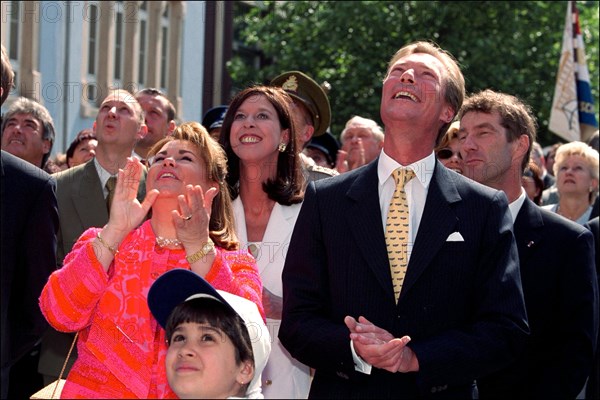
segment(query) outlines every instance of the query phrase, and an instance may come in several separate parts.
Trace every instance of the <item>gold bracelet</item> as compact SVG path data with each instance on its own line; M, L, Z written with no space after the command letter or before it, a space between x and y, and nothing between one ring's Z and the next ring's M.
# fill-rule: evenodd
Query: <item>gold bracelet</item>
M214 243L210 238L209 238L207 242L203 245L201 249L195 253L189 256L186 256L186 259L190 265L196 262L207 255L209 252L215 248Z
M97 236L98 239L101 244L106 248L115 256L118 254L118 249L115 248L110 246L108 243L106 243L100 235L100 231L98 231Z

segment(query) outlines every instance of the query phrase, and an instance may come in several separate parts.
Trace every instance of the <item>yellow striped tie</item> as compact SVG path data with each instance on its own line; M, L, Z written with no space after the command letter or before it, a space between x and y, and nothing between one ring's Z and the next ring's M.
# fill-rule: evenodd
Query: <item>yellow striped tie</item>
M398 168L393 172L393 176L396 183L396 187L392 199L391 199L386 222L386 235L385 235L392 280L396 302L397 303L406 272L408 261L407 252L409 229L409 210L406 195L404 188L406 183L414 177L414 172L408 169Z

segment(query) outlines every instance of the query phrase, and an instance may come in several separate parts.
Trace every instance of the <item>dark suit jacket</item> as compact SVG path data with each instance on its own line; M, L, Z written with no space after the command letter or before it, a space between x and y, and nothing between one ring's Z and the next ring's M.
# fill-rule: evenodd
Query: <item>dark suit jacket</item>
M310 183L292 238L283 273L283 315L279 338L291 355L316 370L311 389L311 397L365 398L470 397L473 380L482 373L489 373L510 363L523 346L528 331L512 225L504 193L476 184L437 163L429 188L425 206L398 304L394 298L378 196L377 159L366 166L333 178ZM408 334L412 339L409 345L419 358L419 373L391 373L374 367L370 376L355 371L350 347L349 332L343 321L346 314L355 317L363 316L398 338ZM446 241L453 232L459 232L465 241Z
M93 159L86 163L54 174L57 182L57 191L58 207L60 222L56 263L59 268L61 267L65 256L70 252L74 244L85 230L91 227L103 227L108 221L108 213L101 183ZM42 346L39 371L45 375L58 377L73 339L74 335L67 333L60 333L50 328L44 339ZM145 183L146 173L144 172L138 191L138 200L143 201L145 194ZM71 356L69 365L73 364L76 354Z
M598 334L598 338L593 366L586 388L586 399L600 399L600 328ZM594 248L596 249L595 266L599 289L600 287L600 265L598 261L598 251L600 240L600 221L598 216L589 220L586 226L590 229L594 236ZM595 204L597 211L598 200Z
M552 212L542 209L527 198L515 220L514 231L519 252L522 282L531 334L525 350L514 364L499 373L478 380L479 394L481 399L495 398L500 399L574 399L582 389L591 368L598 327L598 290L594 259L593 236L587 229Z
M49 276L55 269L56 247L56 238L58 226L58 217L55 180L44 171L4 151L1 151L0 175L1 183L1 291L1 353L2 381L2 398L6 398L8 368L34 347L41 337L48 325L38 306L38 298Z

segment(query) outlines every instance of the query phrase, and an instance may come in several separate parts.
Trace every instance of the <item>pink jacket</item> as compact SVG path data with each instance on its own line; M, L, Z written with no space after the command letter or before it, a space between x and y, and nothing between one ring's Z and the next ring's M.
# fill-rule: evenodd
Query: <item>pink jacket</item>
M183 249L170 250L155 246L155 236L148 220L137 229L131 232L119 247L119 252L106 273L96 257L93 248L93 241L100 228L91 228L84 232L65 259L64 266L51 275L40 296L40 307L48 322L57 330L67 332L80 331L77 345L78 357L69 374L62 393L62 398L176 398L167 383L165 367L166 347L165 333L152 316L147 305L147 293L151 285L162 273L175 268L190 269ZM245 250L227 251L217 248L217 255L211 269L205 278L216 288L244 297L256 303L264 318L262 303L262 285L254 259Z

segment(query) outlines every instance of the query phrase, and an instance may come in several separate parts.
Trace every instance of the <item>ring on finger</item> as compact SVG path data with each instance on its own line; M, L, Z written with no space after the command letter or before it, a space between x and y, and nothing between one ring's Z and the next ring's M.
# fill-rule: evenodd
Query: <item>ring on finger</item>
M191 214L188 216L182 218L186 221L187 221L191 219L192 218L192 214Z

